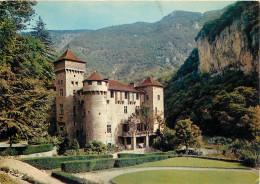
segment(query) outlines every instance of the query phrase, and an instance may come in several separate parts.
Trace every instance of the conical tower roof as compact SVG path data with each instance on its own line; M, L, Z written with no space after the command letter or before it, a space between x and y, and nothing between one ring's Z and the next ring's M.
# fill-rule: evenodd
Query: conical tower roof
M56 62L63 60L67 60L79 62L86 63L86 62L78 58L71 50L67 49L62 56L55 61Z
M85 80L83 81L100 81L104 80L102 77L95 72L92 74L92 75Z
M151 77L148 77L148 78L136 87L136 88L140 87L151 86L157 86L162 87L164 86L160 83L156 81Z

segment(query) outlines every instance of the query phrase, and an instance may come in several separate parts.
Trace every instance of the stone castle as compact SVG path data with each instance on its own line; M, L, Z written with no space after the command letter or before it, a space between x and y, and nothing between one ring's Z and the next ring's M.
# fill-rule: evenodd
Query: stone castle
M70 140L77 139L83 147L87 142L95 140L100 141L107 145L122 145L129 149L132 149L148 147L154 137L159 126L156 118L158 113L163 119L164 103L163 85L149 77L143 82L136 87L133 82L128 85L122 83L114 80L104 79L95 72L85 80L84 78L86 62L81 60L73 53L67 49L62 56L54 62L54 69L56 77L55 83L56 93L56 128L59 133L66 133ZM141 118L138 111L144 105L149 106L150 108L147 118Z

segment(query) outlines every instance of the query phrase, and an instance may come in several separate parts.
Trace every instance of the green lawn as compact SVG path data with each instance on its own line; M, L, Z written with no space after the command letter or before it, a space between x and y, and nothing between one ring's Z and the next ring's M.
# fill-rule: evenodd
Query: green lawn
M249 169L249 168L239 163L222 161L213 160L197 158L185 157L175 157L177 158L172 158L160 161L147 163L142 164L134 166L135 167L189 167L216 168L223 168L242 169Z
M156 170L154 171L147 171L137 172L126 174L121 175L113 179L112 181L117 184L258 184L259 181L257 173L253 173L237 171L203 171L171 170Z

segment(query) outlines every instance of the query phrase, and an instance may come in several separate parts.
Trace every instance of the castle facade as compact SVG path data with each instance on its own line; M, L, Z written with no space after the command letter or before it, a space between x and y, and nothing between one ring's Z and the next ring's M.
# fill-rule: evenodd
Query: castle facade
M156 117L159 113L163 119L164 103L163 85L149 77L143 82L137 86L132 83L128 85L122 83L114 80L104 79L95 72L85 80L84 78L86 62L81 60L68 49L61 57L54 62L54 67L56 78L55 82L56 94L56 125L59 133L66 133L71 141L75 137L80 143L82 147L89 142L95 140L100 141L107 145L121 145L133 149L146 147L150 145L152 138L156 136L156 132L159 127ZM145 105L150 107L147 118L143 118L137 112Z

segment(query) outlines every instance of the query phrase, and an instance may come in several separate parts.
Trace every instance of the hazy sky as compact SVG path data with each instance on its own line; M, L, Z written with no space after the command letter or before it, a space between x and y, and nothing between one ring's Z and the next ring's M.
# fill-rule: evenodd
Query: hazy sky
M114 25L127 24L137 22L154 22L160 20L161 18L175 10L182 10L196 12L202 12L220 9L232 3L233 2L227 1L164 1L108 1L95 1L97 2L89 1L39 1L35 7L36 14L35 19L37 19L40 15L46 24L47 29L54 30L64 30L87 29L98 29Z

